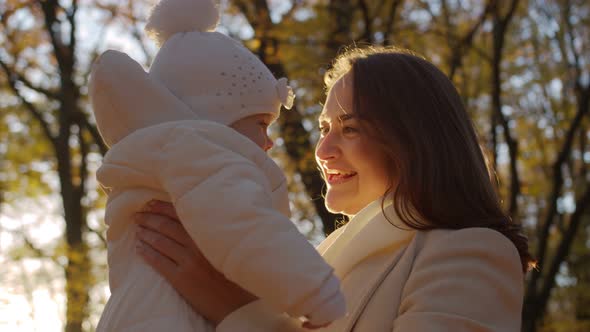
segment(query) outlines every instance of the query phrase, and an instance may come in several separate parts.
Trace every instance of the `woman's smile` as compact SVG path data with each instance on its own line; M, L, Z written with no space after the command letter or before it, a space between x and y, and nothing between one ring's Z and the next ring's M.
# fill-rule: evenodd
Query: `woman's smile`
M334 169L330 169L324 168L324 172L326 181L328 185L332 186L348 182L354 178L357 174L356 172L350 171L343 171Z

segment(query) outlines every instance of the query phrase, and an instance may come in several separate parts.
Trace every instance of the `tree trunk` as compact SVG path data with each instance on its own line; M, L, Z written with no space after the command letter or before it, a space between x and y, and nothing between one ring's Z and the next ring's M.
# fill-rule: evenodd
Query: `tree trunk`
M318 170L313 155L309 155L314 149L311 143L309 132L302 125L303 118L295 105L289 112L283 112L278 121L284 141L286 152L290 160L294 163L296 170L300 175L307 194L311 199L318 215L322 222L324 234L328 235L334 231L339 216L327 211L322 194L324 183ZM260 46L257 52L261 60L277 77L286 77L286 71L282 61L275 56L270 59L266 54L277 54L278 42L265 34L276 24L271 21L268 5L265 0L259 0L252 3L241 1L236 1L236 5L246 17L256 32L255 36L260 39ZM274 48L273 52L268 51Z
M492 109L504 131L505 142L508 146L510 166L510 184L508 212L513 219L517 219L518 205L517 199L520 194L520 183L518 169L517 165L518 161L518 148L517 141L513 138L508 121L502 111L502 104L501 97L502 93L501 86L501 66L507 28L515 10L519 0L512 0L508 13L504 16L500 14L499 4L496 4L493 8L494 13L493 24L492 77Z

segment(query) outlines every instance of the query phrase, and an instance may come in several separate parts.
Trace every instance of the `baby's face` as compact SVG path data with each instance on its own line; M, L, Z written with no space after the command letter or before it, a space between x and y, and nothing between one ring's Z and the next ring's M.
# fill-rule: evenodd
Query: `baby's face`
M273 120L273 116L270 114L258 114L243 118L231 124L230 127L231 127L243 135L247 137L263 149L265 152L272 148L274 143L269 137L267 131L269 126Z

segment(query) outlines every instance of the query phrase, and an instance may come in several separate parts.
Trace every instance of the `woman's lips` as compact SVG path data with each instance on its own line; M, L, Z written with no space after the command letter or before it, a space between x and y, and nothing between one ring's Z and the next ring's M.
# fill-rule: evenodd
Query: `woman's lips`
M345 173L347 174L339 173L336 174L328 173L326 177L328 185L334 185L344 183L350 180L355 176L357 175L356 171L351 173Z

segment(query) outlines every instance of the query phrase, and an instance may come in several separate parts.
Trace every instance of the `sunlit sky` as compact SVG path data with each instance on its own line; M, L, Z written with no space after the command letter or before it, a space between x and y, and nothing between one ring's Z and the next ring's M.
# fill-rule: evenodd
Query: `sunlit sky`
M57 197L48 197L37 202L30 201L3 207L0 217L0 252L4 253L0 257L0 331L60 331L62 327L62 320L65 300L62 292L64 279L60 270L49 260L27 259L12 261L6 254L11 248L13 243L21 243L22 239L15 238L15 234L22 232L26 234L42 248L56 242L63 232L63 221L58 218L58 205L59 201Z

